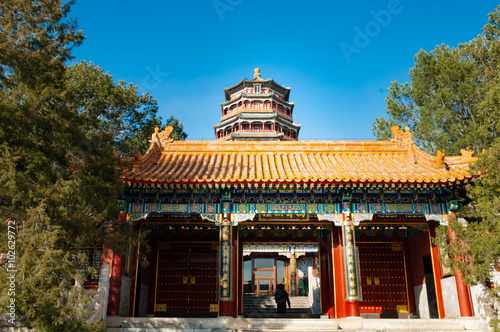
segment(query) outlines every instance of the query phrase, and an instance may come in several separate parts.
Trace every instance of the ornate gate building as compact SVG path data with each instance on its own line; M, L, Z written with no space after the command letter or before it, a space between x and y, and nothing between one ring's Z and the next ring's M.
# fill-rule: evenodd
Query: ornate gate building
M470 296L461 279L451 275L440 265L438 248L431 241L437 227L447 227L449 215L461 208L461 190L470 179L468 167L473 152L463 151L461 156L431 156L415 146L410 131L392 127L393 139L389 141L298 141L299 126L293 122L293 103L289 101L290 90L269 79L263 81L257 68L253 77L225 90L221 122L215 126L216 141L173 141L171 127L153 132L150 148L144 156L135 158L123 174L123 180L128 186L122 197L123 206L122 219L135 225L139 234L146 234L150 249L132 248L128 257L106 253L103 262L112 265L109 314L129 316L237 316L243 312L243 297L273 296L276 286L283 283L291 296L304 296L317 291L318 311L334 319L365 315L384 316L414 314L423 318L434 317L472 316ZM139 256L150 262L146 267L139 265Z

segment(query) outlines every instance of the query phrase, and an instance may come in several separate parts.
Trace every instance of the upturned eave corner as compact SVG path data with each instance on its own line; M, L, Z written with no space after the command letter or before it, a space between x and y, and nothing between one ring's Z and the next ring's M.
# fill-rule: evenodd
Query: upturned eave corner
M473 157L474 151L469 148L461 150L461 156L446 156L444 152L440 150L438 150L435 156L429 154L418 147L415 143L409 127L405 127L404 131L400 129L396 124L395 126L391 127L391 131L394 137L391 141L395 144L398 149L407 150L411 151L415 164L421 164L435 169L448 170L456 168L464 169L464 167L468 169L469 165L477 160L477 158ZM472 174L467 174L467 177L472 177Z
M144 155L141 155L139 150L133 157L123 158L121 162L125 164L124 171L121 178L125 181L128 179L134 178L144 167L152 163L156 164L160 158L163 150L168 149L174 140L172 137L173 133L173 126L167 126L164 130L160 132L159 127L155 127L154 131L149 142L151 143L150 146Z

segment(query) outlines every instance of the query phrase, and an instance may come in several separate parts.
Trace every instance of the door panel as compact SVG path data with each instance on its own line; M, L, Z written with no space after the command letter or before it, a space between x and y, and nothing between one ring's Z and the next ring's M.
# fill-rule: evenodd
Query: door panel
M189 274L189 244L177 243L162 243L159 247L157 286L156 297L155 312L166 312L187 313L189 306L189 282L188 278Z
M363 301L360 304L360 312L381 312L381 310L377 310L374 304L373 273L372 273L371 246L358 243L360 267L361 272L362 296Z
M216 298L217 280L217 246L210 243L168 243L166 242L159 245L157 288L156 297L155 312L159 313L176 314L190 314L209 313L214 310L214 305L218 303Z
M211 243L192 243L191 248L190 260L189 279L190 286L189 293L189 312L194 313L206 313L210 312L210 304L218 304L217 299L217 246L212 246Z
M360 312L371 313L390 313L407 312L408 308L406 288L405 268L403 247L402 243L358 243L360 259L360 265L362 282L363 300L360 304Z

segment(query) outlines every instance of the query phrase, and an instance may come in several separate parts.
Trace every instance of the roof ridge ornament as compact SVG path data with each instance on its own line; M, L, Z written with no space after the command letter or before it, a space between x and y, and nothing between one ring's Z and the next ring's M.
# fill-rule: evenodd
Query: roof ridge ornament
M165 149L169 149L170 143L174 141L172 138L173 132L173 126L168 126L161 132L159 132L159 127L155 127L150 141L151 145L149 149L153 151L154 157L154 164L156 165L161 155L161 150Z
M254 71L254 80L261 80L260 68L255 68Z
M445 153L440 150L438 150L437 153L435 165L438 168L448 167L447 166L445 162Z
M409 149L413 144L413 137L408 126L406 128L405 126L405 131L400 130L399 126L395 125L391 127L391 131L394 137L395 138L391 141L397 144L395 145L400 149Z
M173 127L171 126L166 126L166 127L163 131L159 132L159 127L155 127L154 132L150 141L153 147L157 146L161 148L165 149L169 147L169 143L173 142L175 140L172 138L173 134Z
M467 150L463 149L460 150L462 155L462 160L463 158L465 162L470 162L475 160L477 158L473 157L473 155L475 152L476 151L472 150L470 146L467 146Z

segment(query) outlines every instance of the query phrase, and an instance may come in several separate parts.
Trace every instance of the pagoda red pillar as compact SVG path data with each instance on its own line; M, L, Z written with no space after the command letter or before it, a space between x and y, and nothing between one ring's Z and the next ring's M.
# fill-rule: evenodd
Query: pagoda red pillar
M470 295L469 287L464 283L462 276L463 274L461 270L455 269L455 279L457 290L460 311L461 317L472 317L473 315L472 303ZM448 230L450 242L453 242L455 238L455 232L448 226Z

